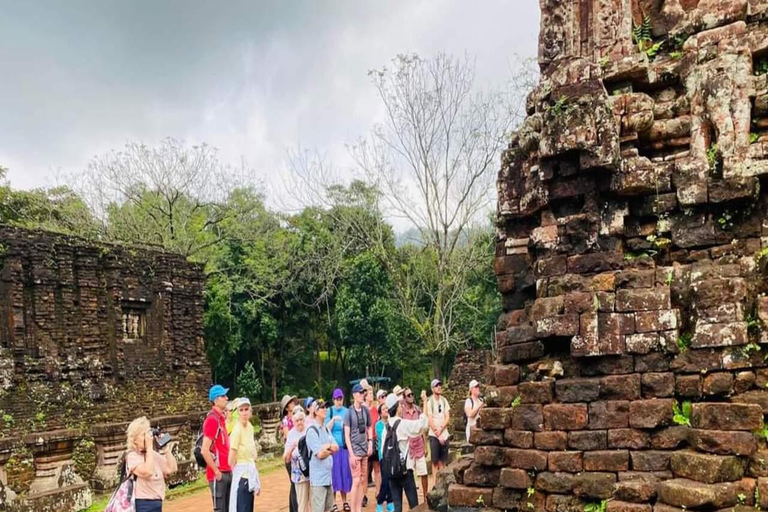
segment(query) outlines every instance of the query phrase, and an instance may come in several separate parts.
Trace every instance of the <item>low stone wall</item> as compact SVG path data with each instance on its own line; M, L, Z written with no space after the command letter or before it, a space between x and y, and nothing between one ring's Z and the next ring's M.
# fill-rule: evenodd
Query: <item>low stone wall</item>
M15 512L37 512L49 510L80 510L90 506L92 490L110 492L119 482L120 466L124 459L127 423L95 425L88 430L60 430L32 434L19 438L10 438L0 441L0 504ZM179 464L179 470L167 483L171 486L194 481L199 473L192 454L193 444L206 413L201 412L183 415L167 416L150 419L152 424L159 427L172 435L171 449Z

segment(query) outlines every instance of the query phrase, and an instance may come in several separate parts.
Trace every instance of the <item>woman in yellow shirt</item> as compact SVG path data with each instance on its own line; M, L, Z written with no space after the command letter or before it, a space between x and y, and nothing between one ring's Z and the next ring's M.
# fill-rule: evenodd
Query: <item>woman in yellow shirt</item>
M240 398L238 402L238 418L229 437L230 441L229 462L232 468L232 485L230 493L230 505L229 512L253 512L254 496L260 494L260 483L258 471L255 463L257 456L253 425L249 422L253 412L248 398Z

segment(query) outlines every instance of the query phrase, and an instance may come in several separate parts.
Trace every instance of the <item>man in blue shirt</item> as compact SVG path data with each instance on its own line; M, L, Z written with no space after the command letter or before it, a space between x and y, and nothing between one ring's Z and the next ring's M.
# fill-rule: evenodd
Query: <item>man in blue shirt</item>
M307 429L306 438L307 447L311 453L309 478L310 482L310 490L311 512L330 512L334 506L334 495L332 485L333 454L339 451L339 446L327 428L324 424L327 413L327 405L321 398L316 401L317 407L315 414L317 425Z

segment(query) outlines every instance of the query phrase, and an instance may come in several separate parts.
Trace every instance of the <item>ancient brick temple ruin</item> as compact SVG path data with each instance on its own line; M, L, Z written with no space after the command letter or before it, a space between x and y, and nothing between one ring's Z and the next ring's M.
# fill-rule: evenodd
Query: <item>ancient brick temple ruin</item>
M126 422L145 414L174 436L175 452L182 468L177 480L197 474L191 458L192 443L202 418L211 377L203 345L203 274L200 266L186 262L183 257L142 249L90 244L72 237L0 226L0 508L22 511L57 511L78 510L89 503L91 488L109 489L116 483L118 461L124 449Z
M768 507L768 451L763 413L768 413L768 280L768 194L765 189L768 166L768 0L540 0L542 12L539 51L541 82L528 98L528 115L504 155L498 182L498 240L495 268L504 303L491 386L485 391L489 403L472 435L474 457L461 460L452 468L447 507L454 511L479 508L488 510L650 512Z

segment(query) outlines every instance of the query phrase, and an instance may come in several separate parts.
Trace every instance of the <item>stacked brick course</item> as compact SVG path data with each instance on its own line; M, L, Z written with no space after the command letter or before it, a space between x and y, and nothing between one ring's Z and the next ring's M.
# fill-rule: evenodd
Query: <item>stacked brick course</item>
M90 504L90 487L109 489L116 483L118 462L124 448L126 422L145 414L175 437L173 443L181 469L174 484L198 477L191 455L192 442L201 422L211 378L203 344L203 297L204 277L201 266L187 262L183 257L157 251L92 243L73 237L0 225L0 508L16 512L81 510ZM91 464L78 464L78 457L95 459Z
M664 512L768 506L768 447L761 431L768 408L768 305L766 273L768 238L768 194L763 193L768 164L768 0L543 0L539 56L542 79L527 101L528 116L505 152L498 182L498 240L495 267L504 301L492 384L485 390L488 404L471 436L475 456L455 463L447 500L449 510L473 509L582 512L588 503L605 501L608 512ZM690 414L674 414L684 401L692 402Z
M4 426L4 433L35 430L31 422L44 423L48 429L65 427L79 420L78 414L86 414L89 421L111 422L132 419L139 412L152 416L205 408L205 392L210 382L210 371L204 351L202 322L204 277L200 266L186 262L182 256L118 246L89 244L77 238L0 226L0 390L0 410L13 417L13 425ZM23 390L27 400L18 400L17 392ZM188 401L181 404L171 402L180 396Z

